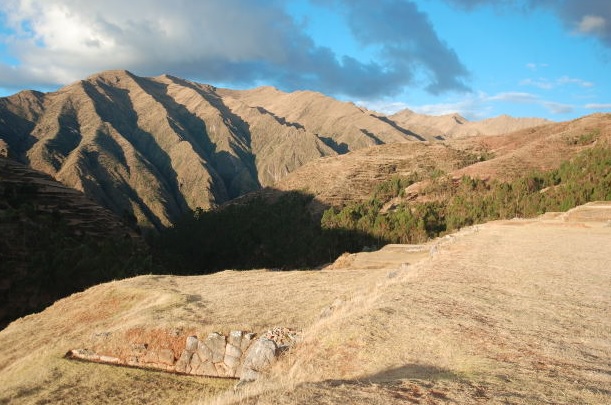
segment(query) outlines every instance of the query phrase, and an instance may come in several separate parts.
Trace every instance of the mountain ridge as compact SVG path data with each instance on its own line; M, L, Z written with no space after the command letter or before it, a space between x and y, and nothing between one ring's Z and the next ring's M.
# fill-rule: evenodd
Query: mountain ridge
M428 136L440 136L447 138L465 137L483 135L498 135L512 132L524 129L554 123L546 119L531 117L516 118L505 114L477 121L470 121L456 113L447 114L436 116L423 114L419 114L409 109L404 109L389 116L401 125L413 128L415 131Z
M448 136L413 129L396 118L367 110L350 102L341 102L320 93L305 91L286 93L271 87L262 87L249 90L230 90L193 82L166 74L154 77L140 77L126 70L113 70L95 74L50 93L26 91L0 99L0 148L8 155L50 175L68 186L81 191L102 205L121 215L125 211L134 216L141 226L159 229L169 226L186 213L196 208L211 209L231 199L276 183L305 164L320 158L340 155L377 145L432 141Z

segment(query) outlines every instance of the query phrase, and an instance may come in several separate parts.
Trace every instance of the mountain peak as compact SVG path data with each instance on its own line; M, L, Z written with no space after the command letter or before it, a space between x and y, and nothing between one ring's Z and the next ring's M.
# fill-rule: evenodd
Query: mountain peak
M92 82L97 81L102 81L110 83L115 83L123 79L128 78L132 78L137 77L133 73L127 70L121 69L117 69L115 70L109 70L103 71L89 76L84 80Z
M468 122L468 120L459 114L458 113L454 113L449 115L456 123L460 125Z

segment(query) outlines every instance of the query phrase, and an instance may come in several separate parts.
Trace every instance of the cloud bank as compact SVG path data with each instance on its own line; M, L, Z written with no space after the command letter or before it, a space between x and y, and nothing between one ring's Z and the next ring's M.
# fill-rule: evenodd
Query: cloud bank
M562 21L567 29L574 33L592 36L598 39L606 47L611 47L611 3L607 0L443 0L447 3L465 10L471 10L477 7L484 6L488 6L519 9L528 12L529 9L538 7L547 9L555 13Z
M4 26L10 29L2 39L16 64L0 63L0 87L21 88L27 85L50 86L65 84L106 69L128 69L143 75L167 73L208 82L230 82L236 85L254 85L264 82L288 90L309 89L362 98L382 97L397 94L414 85L416 76L423 72L427 82L418 84L434 94L454 90L465 91L468 73L456 54L436 34L426 15L420 12L414 2L401 0L324 2L343 10L357 41L363 46L373 47L380 55L375 61L362 61L350 56L337 55L329 48L314 42L303 26L287 13L284 2L279 0L185 0L178 2L159 0L108 0L102 1L52 0L4 0L0 5Z
M566 27L573 32L585 35L590 35L596 37L606 47L611 47L611 4L605 0L566 0L562 1L554 0L544 0L536 2L532 0L538 6L547 7L556 12L563 21Z

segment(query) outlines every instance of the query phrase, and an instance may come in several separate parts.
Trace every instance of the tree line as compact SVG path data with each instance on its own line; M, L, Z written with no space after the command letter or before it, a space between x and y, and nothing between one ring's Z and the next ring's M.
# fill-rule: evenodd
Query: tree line
M381 209L391 198L401 197L402 188L394 186L401 180L391 179L382 188L394 190L394 195L387 195L383 198L376 192L368 201L349 204L341 209L331 208L323 213L322 222L324 229L334 229L359 230L377 238L396 243L419 243L463 227L492 220L536 216L549 211L565 211L576 206L595 200L611 200L611 147L596 147L584 151L572 159L564 162L556 169L548 171L533 170L510 181L493 180L489 181L466 176L456 179L446 176L437 176L423 192L426 202L403 202L385 212Z
M464 227L492 220L535 216L548 211L565 211L575 206L594 200L611 200L611 149L602 146L587 150L551 171L531 171L510 181L492 180L488 181L467 176L455 180L441 172L429 178L431 183L424 191L425 202L405 201L404 188L422 179L422 175L396 176L377 185L367 200L348 204L339 208L330 207L320 216L312 215L310 208L313 196L299 192L282 193L274 198L261 197L213 211L196 210L163 233L153 243L154 249L165 264L177 273L202 273L225 269L274 268L311 268L331 261L344 252L355 252L367 247L380 247L388 243L419 243Z

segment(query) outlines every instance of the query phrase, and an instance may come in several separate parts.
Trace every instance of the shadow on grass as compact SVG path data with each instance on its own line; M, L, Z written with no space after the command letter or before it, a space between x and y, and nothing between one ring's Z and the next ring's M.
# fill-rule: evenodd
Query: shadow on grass
M409 379L438 380L452 380L461 379L458 375L447 369L432 366L423 364L418 364L414 363L395 368L390 369L377 373L365 378L365 380L377 383L391 382L396 380Z

